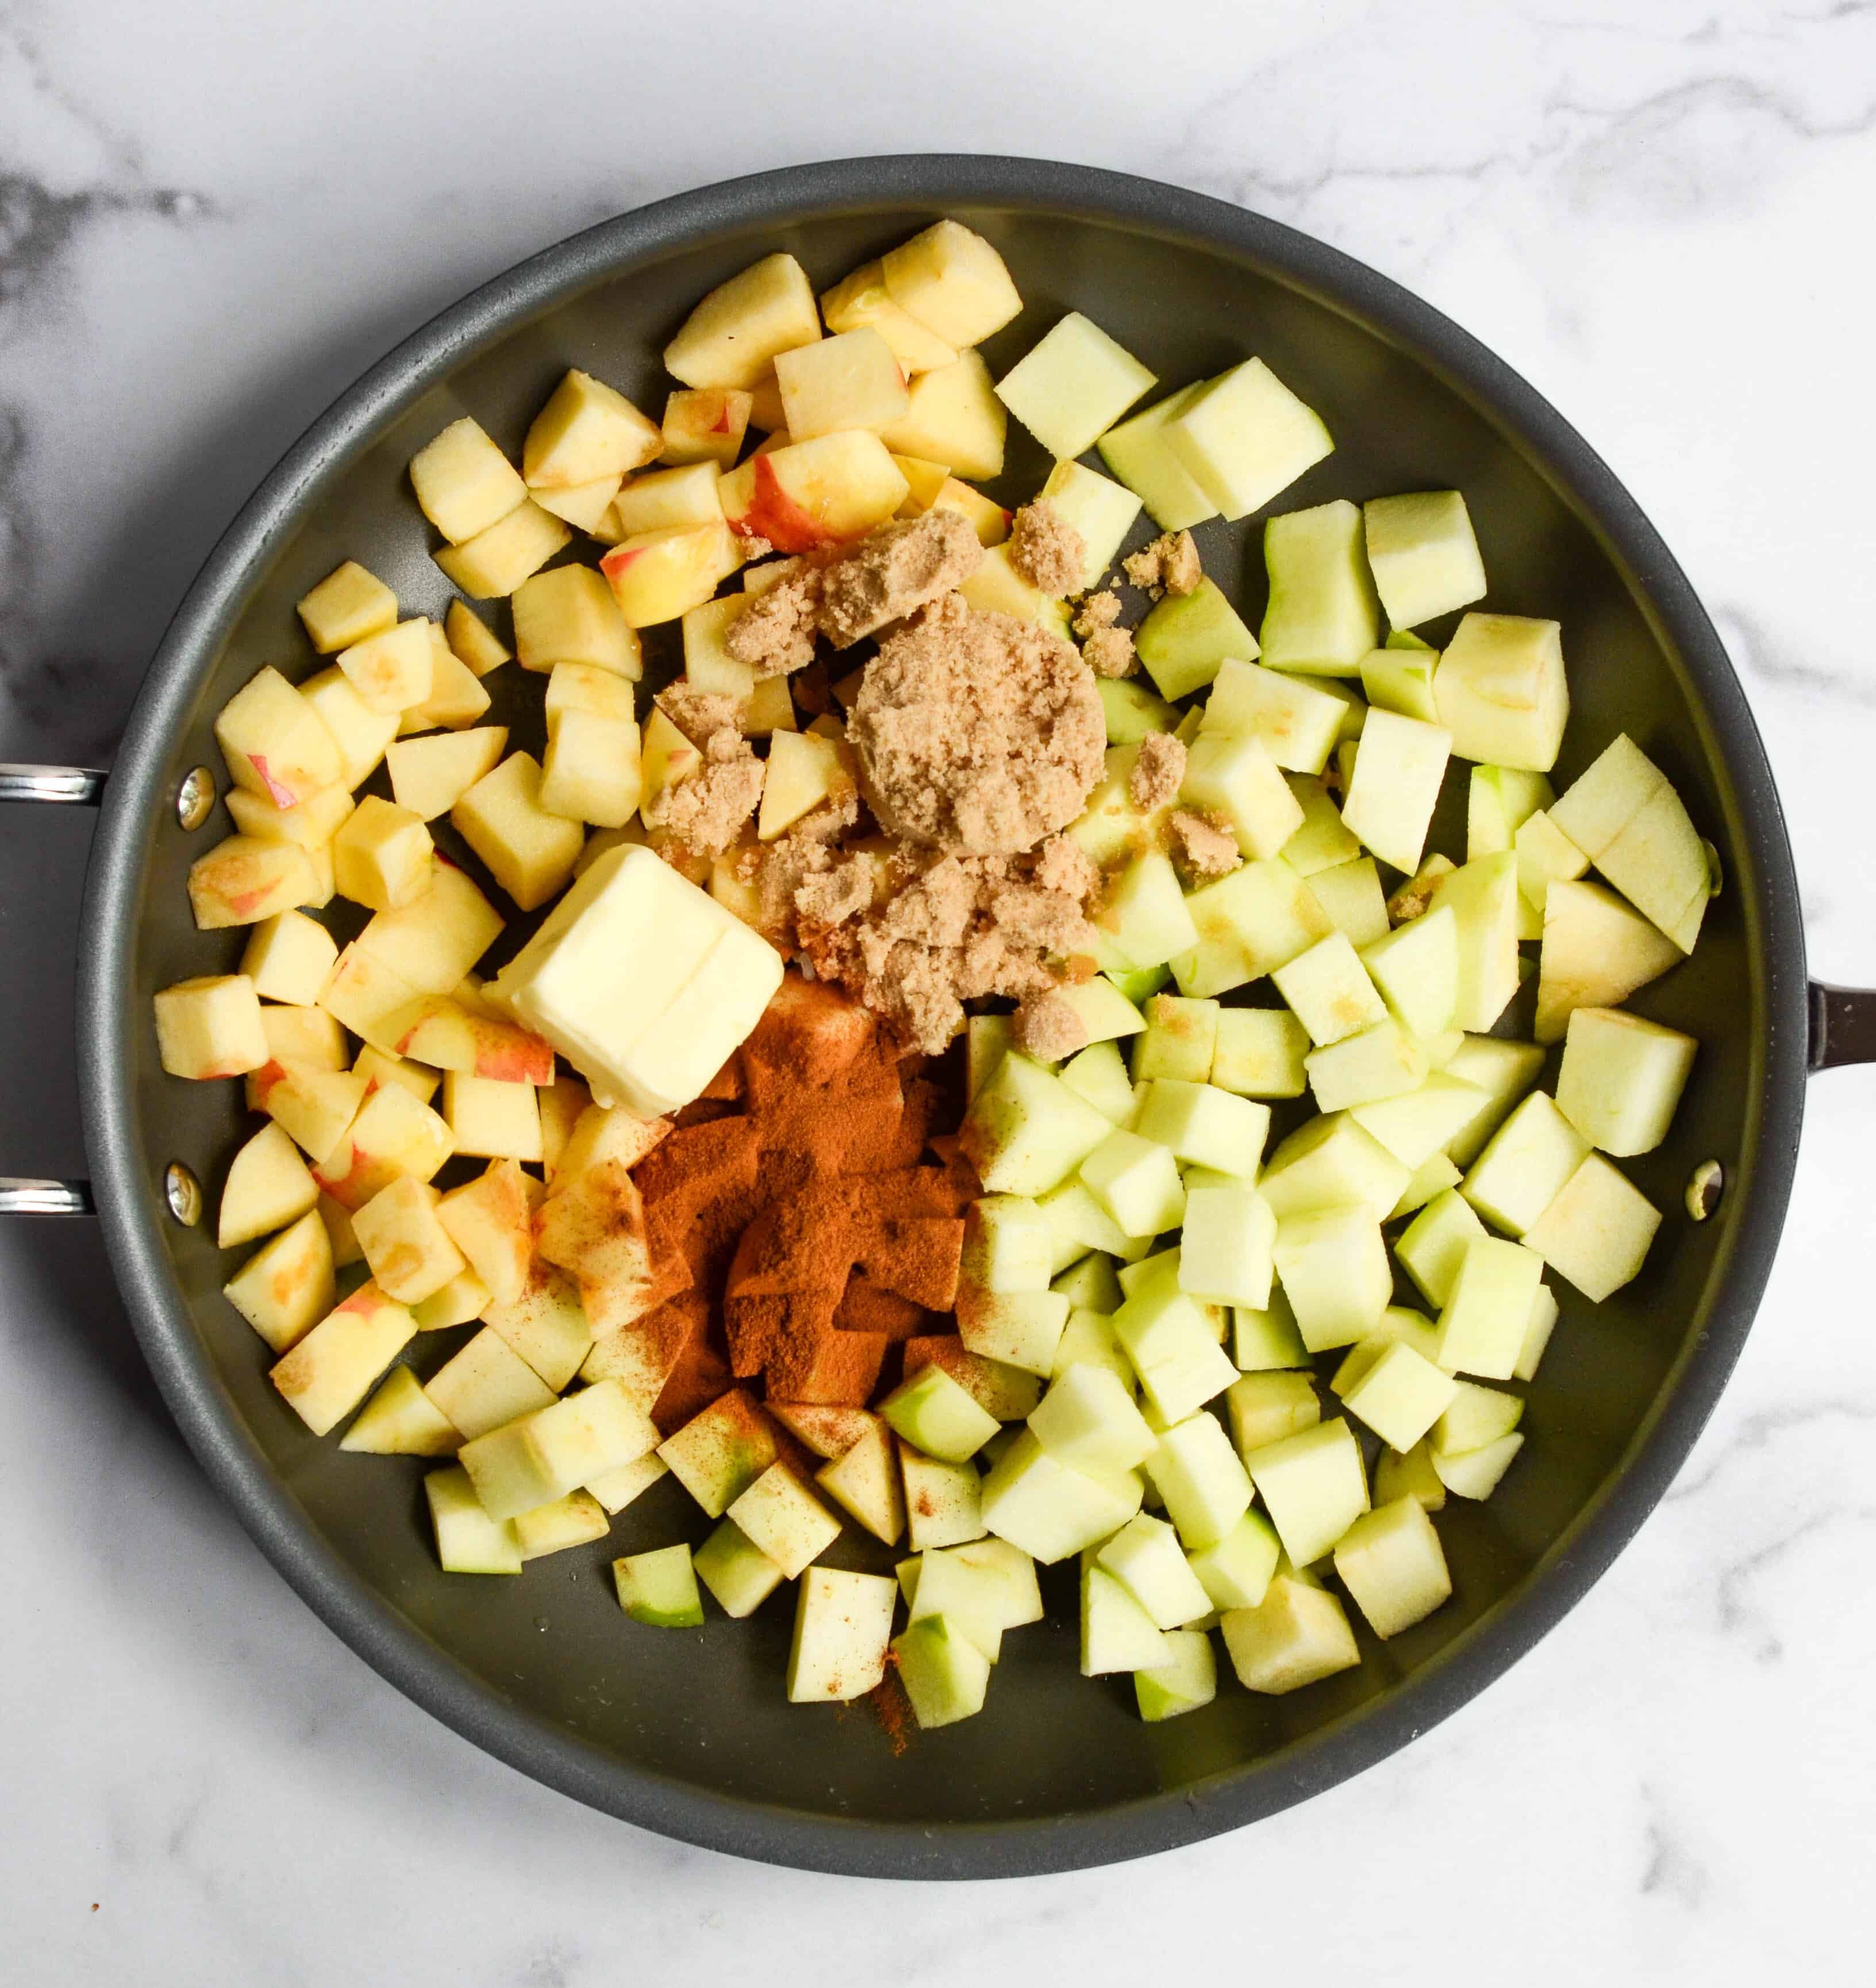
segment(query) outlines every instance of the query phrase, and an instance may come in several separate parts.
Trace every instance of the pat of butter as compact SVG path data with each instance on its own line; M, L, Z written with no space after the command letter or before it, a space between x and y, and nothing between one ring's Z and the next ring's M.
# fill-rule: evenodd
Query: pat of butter
M695 1099L755 1026L783 979L783 961L771 945L647 847L627 844L607 852L573 885L528 944L486 989L488 996L553 1044L589 1082L596 1101L649 1117L669 1113Z

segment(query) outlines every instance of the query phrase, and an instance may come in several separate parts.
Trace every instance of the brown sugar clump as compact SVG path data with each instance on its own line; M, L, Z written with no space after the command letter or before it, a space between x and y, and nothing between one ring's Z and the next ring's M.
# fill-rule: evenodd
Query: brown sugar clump
M1189 530L1164 534L1124 560L1124 568L1131 583L1156 598L1166 591L1178 595L1188 595L1197 588L1203 575L1196 546Z
M710 735L705 745L704 763L662 796L654 825L665 831L671 844L692 856L714 857L730 847L755 810L761 796L765 769L739 731L725 727Z
M1074 634L1084 640L1103 629L1112 627L1118 620L1122 606L1117 595L1110 587L1087 596L1080 605L1072 624Z
M1129 631L1116 627L1096 628L1084 639L1082 652L1085 661L1097 677L1114 679L1133 674L1139 665L1133 636Z
M869 803L884 828L908 840L956 854L1012 854L1028 849L1076 817L1103 770L1106 722L1093 681L1071 644L1046 629L1001 614L975 612L957 595L948 595L886 641L867 669L848 725Z
M727 694L704 691L681 680L667 687L654 702L674 726L698 747L705 748L715 734L726 729L733 731L739 728L740 715L738 701Z
M1171 733L1148 733L1140 742L1137 755L1128 779L1127 795L1135 808L1148 814L1171 802L1176 797L1185 776L1187 755L1184 742Z
M1052 1062L1064 1060L1087 1046L1090 1039L1087 1025L1068 999L1059 991L1051 989L1021 1003L1013 1017L1016 1047L1039 1060Z
M906 617L958 588L978 570L983 553L974 530L961 513L943 509L884 526L821 570L819 627L831 643L842 648Z
M751 666L759 677L789 674L802 668L813 660L821 593L821 574L816 567L802 562L749 602L730 623L724 637L725 647L732 658Z
M1175 810L1168 820L1173 862L1189 881L1198 882L1220 877L1238 867L1242 858L1234 833L1219 818L1185 810Z
M1039 499L1019 509L1012 517L1007 547L1010 564L1019 576L1045 594L1057 599L1080 590L1087 560L1087 545L1080 531L1048 502Z

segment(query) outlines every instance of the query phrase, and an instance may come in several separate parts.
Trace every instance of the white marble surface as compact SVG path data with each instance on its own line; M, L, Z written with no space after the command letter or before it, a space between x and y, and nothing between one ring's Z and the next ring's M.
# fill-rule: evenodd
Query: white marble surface
M1876 982L1867 779L1876 732L1866 478L1876 441L1868 340L1876 309L1876 8L1866 0L1442 0L1422 5L956 0L946 9L801 5L661 15L577 0L536 17L488 1L0 0L0 758L107 753L145 656L201 553L280 448L368 360L462 289L580 225L664 192L765 165L870 150L999 149L1108 164L1218 192L1314 231L1415 286L1505 354L1601 447L1684 560L1732 646L1782 779L1820 974ZM1871 1074L1849 1071L1815 1086L1787 1243L1739 1374L1675 1493L1589 1600L1503 1682L1404 1755L1273 1824L1121 1872L959 1889L872 1887L737 1865L615 1826L492 1763L397 1698L313 1622L206 1488L157 1407L85 1231L48 1226L0 1236L0 1475L15 1563L0 1665L0 1887L12 1980L324 1985L444 1976L468 1988L667 1979L1051 1979L1131 1983L1145 1967L1356 1969L1408 1984L1511 1969L1527 1983L1864 1979L1868 1848L1876 1831L1875 1637ZM55 1166L59 1129L14 1125L8 1170ZM35 943L12 877L0 945Z

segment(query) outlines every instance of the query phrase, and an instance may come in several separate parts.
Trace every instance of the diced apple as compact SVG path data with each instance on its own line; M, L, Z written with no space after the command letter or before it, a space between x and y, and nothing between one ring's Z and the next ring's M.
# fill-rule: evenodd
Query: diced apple
M1156 380L1156 376L1082 313L1071 312L1061 319L995 387L998 396L1053 457L1064 462L1084 454Z
M374 1382L415 1333L414 1322L406 1307L393 1301L376 1286L369 1283L340 1303L299 1341L270 1371L269 1378L314 1435L323 1435L361 1401Z
M1394 637L1390 637L1388 644L1371 651L1361 660L1361 671L1363 693L1370 705L1428 723L1438 724L1438 708L1433 690L1433 678L1438 660L1438 652L1423 647L1416 651L1404 651L1394 647Z
M238 786L282 809L293 807L340 779L342 769L338 747L316 709L277 671L264 668L223 707L215 720L215 733L232 776Z
M197 1080L241 1075L265 1066L271 1058L254 982L245 974L202 976L179 982L155 994L153 1004L161 1065L171 1075Z
M1271 518L1264 526L1264 549L1269 581L1269 601L1259 634L1266 666L1307 674L1357 676L1362 659L1374 648L1379 635L1377 602L1362 547L1361 512L1347 500L1338 499L1310 509Z
M1550 810L1553 824L1587 856L1603 876L1685 953L1692 951L1712 891L1706 854L1679 796L1652 762L1622 734Z
M374 795L367 796L333 839L335 881L340 894L377 911L390 910L410 904L426 894L431 882L434 843L421 815Z
M1202 731L1256 737L1280 768L1312 774L1320 773L1336 743L1347 709L1345 704L1322 688L1248 660L1228 659L1220 663L1205 710Z
M504 1428L553 1403L554 1393L495 1331L486 1327L476 1334L424 1384L425 1391L466 1440Z
M446 642L458 658L480 679L512 658L510 651L464 603L452 600L446 610L443 626Z
M240 833L257 840L291 842L313 854L328 842L353 810L352 796L342 783L336 782L308 796L304 801L288 807L277 807L270 800L238 786L231 788L225 797L230 815Z
M611 473L584 482L556 488L533 487L532 500L551 515L610 544L617 535L610 530L609 522L614 500L624 479L620 475Z
M399 736L408 735L441 727L455 730L468 727L487 714L492 699L474 671L457 658L437 623L427 624L431 652L430 686L421 701L404 708L399 716Z
M451 1465L427 1473L424 1485L434 1528L440 1565L445 1573L482 1574L519 1574L523 1564L520 1543L512 1521L492 1521L482 1506L466 1472L459 1466Z
M1396 629L1410 629L1480 599L1486 591L1486 577L1464 497L1456 490L1416 493L1370 500L1364 507L1367 556L1388 622Z
M1261 859L1275 858L1301 825L1304 813L1266 749L1255 737L1202 733L1189 747L1180 799L1182 803L1222 817L1232 830L1244 856Z
M1079 587L1070 591L1086 591L1096 587L1112 564L1142 507L1136 493L1071 459L1057 460L1038 496L1080 534L1084 549L1084 562Z
M299 600L296 608L317 652L329 654L395 625L398 606L391 590L357 562L347 560Z
M1269 1305L1260 1310L1240 1306L1233 1307L1232 1351L1234 1362L1242 1372L1259 1372L1299 1368L1310 1364L1310 1357L1296 1326L1293 1311L1280 1289L1273 1284Z
M441 1330L475 1320L492 1302L487 1286L472 1270L465 1269L411 1309L420 1334Z
M552 723L539 792L540 805L549 813L607 828L623 828L634 818L641 803L641 732L632 718L614 719L574 710Z
M1378 1222L1372 1209L1357 1205L1322 1209L1280 1218L1273 1248L1275 1266L1306 1345L1313 1354L1357 1341L1373 1330L1388 1303L1393 1280Z
M1584 1007L1571 1013L1557 1090L1557 1105L1563 1117L1593 1145L1616 1158L1652 1151L1665 1138L1698 1050L1696 1040L1679 1031L1610 1009Z
M813 733L780 732L773 736L765 772L757 826L759 841L774 841L809 813L830 800L853 793L856 783L852 755L843 740L828 739Z
M749 420L752 400L745 389L677 389L668 397L661 426L663 441L661 460L674 465L712 461L724 470L731 466L740 452Z
M987 549L1001 545L1009 537L1012 513L955 476L948 476L929 509L955 510L969 521L981 546ZM895 455L895 463L901 463L908 458Z
M1313 1050L1305 1060L1311 1087L1319 1111L1327 1113L1363 1107L1401 1098L1419 1090L1429 1072L1425 1048L1391 1017L1331 1046Z
M1590 1152L1525 1234L1525 1243L1585 1297L1598 1303L1632 1280L1639 1271L1661 1219L1659 1211L1599 1153Z
M594 1344L594 1329L586 1313L578 1284L563 1273L544 1262L533 1265L519 1297L509 1302L488 1297L480 1312L486 1324L499 1334L550 1388L563 1389L582 1369ZM624 1380L623 1375L594 1374L587 1378ZM628 1386L627 1391L637 1399L637 1392Z
M1546 772L1555 763L1570 708L1557 622L1474 612L1465 614L1441 658L1433 682L1440 723L1452 735L1453 751L1459 758L1503 766Z
M1188 1562L1171 1525L1144 1513L1135 1516L1099 1550L1095 1564L1120 1582L1159 1630L1172 1631L1208 1614L1214 1604Z
M407 1178L392 1181L353 1214L354 1232L376 1282L388 1296L406 1305L414 1305L431 1296L465 1267L462 1256L437 1217L438 1193L427 1185Z
M1286 1553L1294 1564L1304 1567L1329 1550L1370 1505L1361 1450L1347 1422L1338 1417L1257 1449L1246 1459L1246 1469L1269 1511Z
M725 1517L694 1555L695 1574L732 1619L741 1619L752 1614L784 1579L780 1569L745 1537L735 1523Z
M1175 956L1171 962L1181 993L1202 997L1214 996L1261 977L1284 965L1330 933L1330 922L1300 876L1283 860L1251 862L1192 894L1185 903L1199 938L1193 950Z
M757 387L776 354L816 341L822 333L813 296L806 274L793 256L779 252L764 258L713 289L697 305L662 353L667 369L686 386L695 388L735 388L747 390Z
M367 638L339 654L336 665L366 707L380 715L401 712L421 703L431 693L434 675L433 623L415 617L384 633Z
M384 1086L365 1099L352 1123L326 1158L316 1162L315 1174L323 1191L354 1214L400 1173L426 1182L434 1176L455 1147L450 1128L438 1114L399 1086Z
M1279 1562L1281 1550L1274 1530L1260 1513L1247 1511L1230 1532L1210 1546L1188 1554L1188 1563L1216 1609L1255 1608L1262 1601Z
M248 1086L251 1108L265 1111L307 1155L316 1167L324 1165L340 1144L367 1094L365 1080L351 1073L271 1061L251 1076Z
M1196 587L1185 594L1168 593L1150 611L1136 633L1136 647L1141 662L1164 698L1176 700L1214 682L1229 660L1247 664L1260 653L1257 640L1214 582L1202 577Z
M724 516L721 494L722 470L713 462L647 471L632 478L620 491L613 506L612 519L617 540L671 526L713 524Z
M1177 392L1108 431L1097 443L1101 455L1116 477L1142 499L1146 510L1164 532L1176 532L1218 516L1219 508L1186 468L1170 440L1170 427L1205 394L1208 382L1199 382Z
M216 1242L221 1249L234 1247L286 1226L314 1209L319 1188L290 1139L277 1124L269 1124L244 1144L231 1164L219 1204Z
M840 1536L840 1523L803 1483L789 1464L778 1460L733 1501L727 1514L747 1537L790 1578L798 1577Z
M1222 1009L1218 1016L1209 1080L1219 1087L1244 1096L1268 1098L1300 1096L1307 1085L1303 1060L1310 1040L1301 1021L1283 1009Z
M712 1518L721 1517L739 1496L776 1461L779 1452L773 1427L752 1399L739 1388L722 1396L658 1445L658 1453L688 1493Z
M1259 1179L1259 1190L1280 1219L1328 1208L1365 1205L1378 1221L1389 1214L1411 1172L1347 1114L1332 1114L1310 1121L1283 1141L1271 1155Z
M1046 1566L1069 1557L1117 1530L1140 1509L1142 1483L1134 1472L1098 1476L1074 1469L1046 1453L1033 1432L1025 1430L1008 1446L982 1483L982 1521L990 1531ZM908 1497L914 1512L914 1540L917 1542L916 1505Z
M1220 1345L1208 1315L1197 1301L1168 1280L1147 1283L1129 1296L1110 1321L1115 1337L1134 1367L1152 1411L1168 1426L1183 1421L1225 1390L1237 1377L1235 1367Z
M409 473L419 505L430 521L453 546L465 542L505 517L526 500L527 492L522 478L479 424L466 416L444 429L411 459Z
M711 597L719 583L737 569L742 558L728 524L716 520L702 524L664 527L633 535L605 554L600 564L625 623L634 631L674 620Z
M910 488L878 435L851 430L796 443L755 458L723 478L719 492L725 516L737 532L761 537L785 552L805 552L859 538L893 516Z
M340 1443L340 1449L353 1453L434 1456L453 1455L461 1441L460 1433L429 1398L408 1367L394 1366L360 1412Z
M980 613L1000 613L1035 623L1065 637L1069 631L1066 614L1060 600L1043 592L1018 573L1010 558L1008 546L995 546L986 552L979 566L958 589L968 604Z
M985 1530L981 1503L982 1480L972 1462L951 1462L930 1457L902 1440L896 1439L910 1546L916 1551L944 1548L982 1538Z
M1113 1129L1104 1115L1039 1063L1023 1055L1009 1053L971 1104L962 1128L962 1141L988 1192L1040 1195L1073 1172Z
M877 1686L884 1678L897 1591L893 1581L882 1576L816 1567L809 1570L802 1581L787 1669L786 1689L791 1703L847 1702Z
M647 1414L631 1404L616 1383L603 1381L464 1444L458 1457L492 1518L511 1518L564 1496L595 1476L634 1461L657 1446L657 1432Z
M1513 1377L1542 1275L1543 1263L1533 1250L1516 1242L1482 1235L1467 1242L1440 1319L1439 1366L1447 1370L1502 1380Z
M906 1529L906 1508L895 1442L887 1425L869 1415L858 1439L816 1473L816 1482L826 1495L874 1536L889 1546L896 1543Z
M668 1468L654 1452L634 1462L597 1475L585 1487L610 1513L617 1514L668 1473Z
M563 662L594 666L635 681L643 671L641 645L635 630L626 624L610 587L601 573L587 566L569 566L532 575L516 590L512 601L517 654L523 668L544 672Z
M1310 1374L1293 1371L1264 1370L1247 1373L1232 1385L1225 1398L1233 1442L1241 1458L1301 1431L1317 1426L1321 1419L1320 1405Z
M1490 1030L1516 991L1519 979L1518 961L1519 904L1515 854L1504 852L1469 862L1442 877L1434 890L1432 908L1452 910L1455 916L1458 981L1451 1026L1472 1033Z
M1241 1526L1252 1503L1252 1486L1220 1422L1209 1414L1198 1413L1168 1426L1146 1468L1187 1552L1199 1554L1229 1538Z
M664 446L661 431L614 388L575 368L566 373L529 430L523 450L522 474L528 485L565 488L629 472L656 458Z
M1001 255L987 240L953 220L941 220L884 255L881 265L884 286L892 301L948 343L960 350L976 346L1014 318L1023 306Z
M1461 1191L1468 1202L1495 1227L1514 1237L1522 1236L1539 1218L1590 1151L1590 1144L1561 1113L1550 1095L1540 1092L1526 1097L1504 1121L1469 1172Z
M1261 508L1333 449L1333 441L1321 419L1255 357L1207 382L1166 425L1166 440L1181 464L1203 491L1209 503L1229 520Z
M1185 1193L1174 1155L1168 1147L1129 1131L1114 1128L1080 1163L1080 1177L1126 1236L1152 1237L1178 1227L1185 1215Z
M504 517L461 543L436 553L437 563L461 591L478 600L509 597L570 542L571 532L565 522L530 500L519 504Z
M292 844L235 835L227 837L190 866L187 886L197 929L208 930L257 924L309 902L316 894L315 874L305 850Z
M549 813L539 802L542 769L529 754L513 754L466 792L451 811L451 821L521 910L535 910L559 892L570 880L585 838L578 823Z
M876 329L862 326L778 355L774 365L788 434L795 442L850 429L883 432L905 418L910 407L905 377L888 343Z
M1408 1494L1381 1506L1356 1521L1334 1550L1336 1571L1377 1635L1391 1638L1425 1619L1449 1598L1452 1585L1438 1537L1419 1499Z
M394 742L386 752L394 799L399 806L428 823L445 813L499 761L509 735L505 726L490 726Z
M1387 1008L1361 960L1344 935L1336 931L1276 969L1271 975L1278 991L1308 1032L1312 1041L1319 1050L1387 1022Z
M1371 711L1363 731L1342 813L1344 821L1377 856L1394 867L1411 873L1418 868L1451 749L1451 736L1438 727L1383 710Z
M1435 1449L1431 1452L1431 1462L1443 1486L1456 1496L1480 1501L1489 1496L1522 1447L1525 1439L1522 1433L1514 1432L1475 1449L1449 1455Z
M1229 1610L1219 1625L1235 1673L1246 1689L1265 1695L1283 1695L1359 1664L1360 1654L1342 1605L1332 1594L1293 1574L1274 1577L1257 1608Z
M346 788L355 789L370 776L398 732L399 714L375 712L360 698L348 677L335 664L307 679L301 687L301 695L315 710L337 745L340 758L340 782Z
M995 393L986 365L975 351L965 351L952 364L924 373L911 382L905 412L881 431L881 440L893 451L944 464L955 478L985 481L1002 474L1008 418Z
M1550 884L1546 895L1535 1034L1541 1044L1563 1040L1571 1013L1580 1007L1613 1008L1682 958L1679 947L1601 884L1559 879Z
M997 1424L948 1373L935 1365L923 1368L881 1401L878 1412L902 1438L925 1454L945 1462L960 1462L975 1454L996 1430Z
M332 1309L335 1295L333 1252L326 1227L316 1212L304 1215L265 1245L223 1288L228 1300L275 1353L285 1354Z

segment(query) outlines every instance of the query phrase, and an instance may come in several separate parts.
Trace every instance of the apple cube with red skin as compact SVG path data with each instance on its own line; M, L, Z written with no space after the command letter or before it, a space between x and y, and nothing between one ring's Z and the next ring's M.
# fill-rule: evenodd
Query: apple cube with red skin
M679 465L709 461L727 470L741 451L753 403L748 390L733 388L698 389L679 388L668 397L662 425L663 445L661 459L668 464Z
M347 560L296 603L296 610L318 654L330 654L395 626L398 617L397 601L391 589L357 561Z
M272 1369L269 1378L315 1435L323 1435L360 1403L416 1331L411 1311L369 1282L328 1313Z
M819 340L822 329L811 286L804 270L792 255L779 252L763 258L713 289L697 305L662 353L666 368L687 387L753 390L762 380L777 354Z
M442 1226L497 1303L513 1303L519 1300L528 1286L533 1254L533 1216L526 1178L514 1160L493 1161L481 1176L442 1196L437 1212Z
M739 566L743 556L728 525L719 520L668 526L633 534L604 554L600 565L626 624L634 631L670 621L712 597L718 585Z
M422 703L430 695L434 680L433 623L423 617L414 617L380 634L372 637L340 653L336 664L366 707L382 716L404 712Z
M223 708L215 720L215 733L232 779L241 787L267 799L278 808L292 807L340 779L341 762L338 746L317 712L280 673L269 667L260 671Z
M603 476L624 475L656 458L664 444L661 430L616 390L576 368L565 375L529 429L523 448L522 472L527 485L552 489L587 483Z
M905 418L910 406L906 378L887 343L877 330L863 326L778 356L775 363L788 434L797 442L845 430L882 431Z
M346 1029L388 1053L395 1054L397 1038L388 1026L394 1018L401 1018L424 991L404 974L368 948L362 936L342 951L319 997L319 1005Z
M265 1111L318 1167L327 1161L339 1146L365 1100L366 1080L350 1072L326 1070L271 1061L251 1077L248 1087L251 1107Z
M413 457L408 470L420 508L439 532L454 545L469 540L512 512L528 495L523 478L479 424L466 416L450 424Z
M400 1174L428 1182L456 1148L448 1123L401 1087L387 1084L373 1093L361 1105L352 1124L324 1161L316 1163L316 1176L325 1193L354 1214Z
M440 1073L368 1043L361 1047L352 1070L366 1080L366 1096L386 1084L394 1084L407 1090L421 1102L428 1104L441 1083Z
M306 1215L266 1243L224 1287L225 1296L275 1353L286 1353L332 1308L335 1296L333 1252L326 1226L317 1211Z
M392 910L411 903L425 894L430 885L434 842L421 817L412 810L374 795L365 797L333 840L336 886L341 894L377 911Z
M394 796L397 804L428 823L447 813L466 791L500 762L508 738L508 727L495 725L398 740L386 752Z
M252 981L245 975L199 976L157 992L153 1002L161 1066L169 1074L196 1080L241 1075L266 1064L269 1054L259 998Z
M573 565L534 574L515 591L512 604L519 661L529 671L544 672L566 662L597 667L634 681L642 674L642 648L635 630L627 625L606 579L592 567Z
M570 879L586 840L580 824L549 812L540 801L542 769L529 754L518 752L503 762L465 793L451 810L451 822L522 911L533 911L557 894Z
M414 1305L431 1297L465 1269L465 1259L438 1218L438 1193L427 1184L404 1176L390 1182L353 1215L353 1229L374 1279L388 1296L407 1305Z
M196 928L204 931L255 924L308 902L316 894L317 879L306 851L293 844L235 835L226 838L190 866L188 887Z
M759 536L783 552L803 553L860 539L893 516L909 494L910 486L881 437L864 431L849 431L793 443L754 458L722 478L718 493L728 524L744 536Z
M529 500L462 544L446 548L435 555L438 564L458 589L478 600L509 596L567 544L572 535L565 522Z
M438 1070L464 1071L499 1082L539 1085L553 1082L555 1052L544 1040L514 1023L495 1014L470 1012L447 996L425 996L411 1009L407 1026L398 1033L396 1053Z

